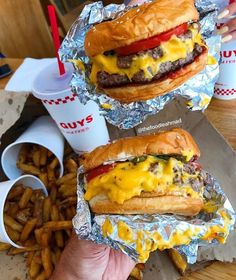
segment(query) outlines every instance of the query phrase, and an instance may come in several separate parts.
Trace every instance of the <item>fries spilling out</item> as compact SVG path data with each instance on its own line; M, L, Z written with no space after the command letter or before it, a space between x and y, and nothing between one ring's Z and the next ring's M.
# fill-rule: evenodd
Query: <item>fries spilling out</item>
M72 233L72 219L76 212L76 205L77 201L76 192L76 186L77 182L76 178L78 165L76 157L68 146L66 146L64 156L64 164L65 172L63 177L59 178L59 163L55 156L45 148L38 145L26 144L21 147L18 159L17 166L25 173L34 175L40 178L43 182L48 191L48 197L45 196L41 190L34 190L29 186L17 185L12 188L8 195L4 208L4 222L7 233L12 241L24 248L16 248L4 243L0 243L0 251L8 250L8 255L24 254L26 257L26 262L28 270L28 275L30 279L49 279L52 274L56 264L60 258L60 256Z
M4 208L4 222L7 233L12 241L24 248L14 248L10 244L0 243L0 251L7 251L8 255L24 254L28 271L28 275L29 279L40 280L45 280L50 278L64 248L72 233L72 218L76 215L77 194L76 196L78 162L77 157L67 144L64 153L64 175L59 179L59 163L55 156L49 151L43 147L33 144L24 144L19 153L17 165L23 173L35 175L42 180L48 192L48 197L45 196L41 190L34 190L29 186L17 185L12 188L8 195ZM130 279L142 280L142 268L137 265L130 275Z

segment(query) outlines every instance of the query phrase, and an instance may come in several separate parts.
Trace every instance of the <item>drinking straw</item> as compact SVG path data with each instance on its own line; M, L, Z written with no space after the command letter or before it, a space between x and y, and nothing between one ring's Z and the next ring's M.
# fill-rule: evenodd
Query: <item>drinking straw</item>
M48 11L51 28L53 39L55 49L56 53L60 75L66 74L65 73L65 69L63 64L60 60L59 57L58 52L60 45L60 40L58 30L58 28L56 16L55 9L53 5L48 5Z

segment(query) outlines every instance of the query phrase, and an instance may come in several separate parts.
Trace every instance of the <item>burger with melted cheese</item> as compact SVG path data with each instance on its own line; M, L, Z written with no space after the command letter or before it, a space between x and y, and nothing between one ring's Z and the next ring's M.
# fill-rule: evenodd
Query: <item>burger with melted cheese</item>
M176 128L169 131L163 132L153 135L140 136L120 139L110 144L98 147L90 153L84 155L82 163L85 169L85 173L81 175L80 181L84 184L85 193L84 198L89 202L92 212L99 214L162 214L167 213L191 216L198 214L203 207L203 198L204 182L199 164L195 163L200 154L198 146L188 132L180 128Z
M135 101L147 100L166 93L178 87L190 78L202 70L205 66L207 59L207 48L199 32L199 25L198 23L199 15L194 5L194 0L181 0L177 1L165 0L156 0L131 9L115 19L97 24L87 32L84 45L85 51L90 60L91 66L90 81L109 96L123 103L129 103Z

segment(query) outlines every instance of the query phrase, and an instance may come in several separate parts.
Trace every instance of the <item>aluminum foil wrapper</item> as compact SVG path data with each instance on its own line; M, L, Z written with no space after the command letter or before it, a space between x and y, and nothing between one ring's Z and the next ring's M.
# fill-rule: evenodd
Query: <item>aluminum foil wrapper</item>
M162 215L158 214L152 215L95 215L90 212L88 204L84 199L84 189L82 177L84 172L83 167L80 167L78 173L78 193L77 214L73 220L73 225L79 238L93 241L99 244L106 244L112 248L121 250L137 262L146 262L150 252L158 249L162 250L174 247L186 256L188 263L195 263L197 256L198 246L211 246L225 241L229 233L234 227L236 216L234 211L228 199L217 181L208 173L203 171L206 184L204 194L205 205L210 205L214 207L212 211L206 210L201 211L198 215L193 218L173 215ZM103 228L104 223L109 223L109 233L104 235Z
M61 60L65 62L68 61L74 62L75 70L71 83L72 91L77 92L80 100L84 104L91 99L98 103L102 115L104 115L108 122L123 129L129 129L141 123L147 116L158 113L164 106L178 95L185 97L187 101L187 106L192 110L203 110L207 108L214 91L214 85L217 79L219 71L218 63L211 65L207 65L203 71L191 79L182 86L162 96L146 101L123 104L118 101L111 98L96 89L89 81L88 57L85 54L83 45L86 32L96 24L105 20L113 19L131 8L124 5L119 5L113 4L103 7L102 2L96 2L86 6L71 28L63 42L59 52ZM215 22L219 5L211 0L197 0L195 3L200 15L201 32L209 48L209 54L219 61L220 40L220 36L214 36ZM82 61L85 68L85 72L77 65L76 60Z

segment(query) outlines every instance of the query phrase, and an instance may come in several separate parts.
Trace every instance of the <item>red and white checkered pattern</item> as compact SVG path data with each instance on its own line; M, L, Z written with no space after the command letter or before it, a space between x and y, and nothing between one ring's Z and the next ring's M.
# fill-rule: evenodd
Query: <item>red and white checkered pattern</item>
M214 93L218 95L225 95L229 96L236 95L236 89L223 89L215 88Z
M73 93L71 96L67 96L64 98L63 99L61 98L53 100L47 100L45 99L41 101L44 103L50 105L57 105L64 104L66 103L75 101L75 98L79 96L78 95L77 93Z

